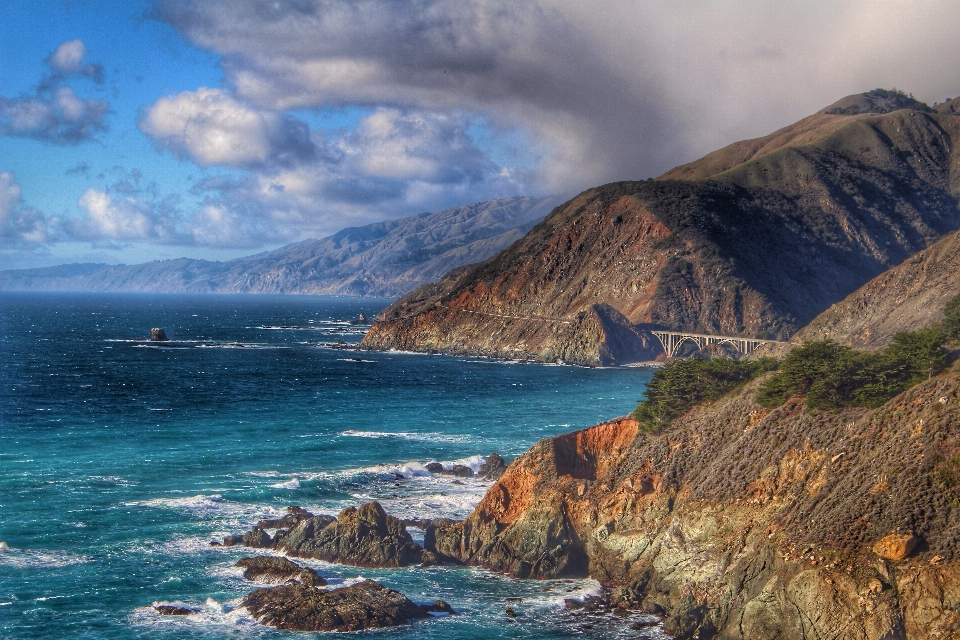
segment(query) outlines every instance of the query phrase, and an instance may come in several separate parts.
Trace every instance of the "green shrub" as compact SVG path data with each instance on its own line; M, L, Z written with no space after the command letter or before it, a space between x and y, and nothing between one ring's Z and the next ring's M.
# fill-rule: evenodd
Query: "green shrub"
M762 385L757 396L758 403L768 408L779 406L789 397L804 396L809 409L836 409L848 406L877 407L922 381L942 371L947 365L947 354L941 345L945 337L938 328L929 328L896 334L890 346L878 353L861 353L828 340L810 343L794 350L783 360L778 372Z
M648 431L658 431L697 404L713 401L763 372L776 368L776 360L769 358L740 362L724 358L707 360L695 358L672 361L656 370L651 381L647 384L643 399L633 413L633 417L640 423L642 429Z

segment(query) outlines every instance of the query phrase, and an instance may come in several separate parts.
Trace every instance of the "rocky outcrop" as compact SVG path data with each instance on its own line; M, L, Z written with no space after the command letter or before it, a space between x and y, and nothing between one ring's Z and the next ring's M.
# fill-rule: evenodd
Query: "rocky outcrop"
M402 594L371 580L367 580L351 586L332 590L324 590L300 584L290 584L268 589L258 589L244 598L243 604L260 623L281 629L307 631L336 631L345 632L405 625L416 619L428 617L428 613Z
M371 502L357 508L351 507L343 510L336 519L325 516L315 516L301 521L284 534L278 535L274 543L274 548L296 557L313 558L338 563L369 567L400 567L420 563L422 548L413 541L402 521L385 513L379 503Z
M423 549L413 541L403 521L387 514L378 502L370 502L360 506L346 508L336 517L325 515L315 515L299 507L291 506L283 518L272 520L262 520L243 536L226 536L223 546L243 545L247 547L273 549L294 557L312 558L337 563L367 567L400 567L420 563ZM272 537L267 529L278 529Z
M588 190L557 209L519 241L483 263L448 273L438 284L421 286L382 312L360 346L371 349L397 349L598 365L653 359L661 350L646 329L657 327L720 335L787 338L817 315L877 275L960 227L960 117L951 111L907 107L887 112L903 100L863 96L853 97L766 138L738 143L651 181L617 183Z
M284 583L292 581L309 586L326 586L326 582L316 571L307 567L303 567L283 557L267 556L258 556L240 559L234 566L244 568L243 577L252 581L273 584Z
M478 468L477 477L481 480L498 480L506 472L507 465L504 459L496 452L492 452Z
M659 434L640 432L635 421L623 419L542 441L514 462L465 522L432 521L424 540L427 549L467 563L526 577L592 576L612 586L614 600L664 615L666 631L679 638L779 639L822 638L892 639L953 638L960 630L960 462L960 372L953 370L913 388L877 410L855 409L813 415L804 410L801 398L769 412L753 402L759 380L710 406L696 408Z
M163 328L151 328L151 341L168 341L168 337L167 337Z

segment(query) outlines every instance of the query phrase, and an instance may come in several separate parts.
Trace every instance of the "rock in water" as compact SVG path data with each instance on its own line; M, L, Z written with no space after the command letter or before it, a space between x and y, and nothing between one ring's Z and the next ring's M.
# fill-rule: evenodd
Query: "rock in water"
M167 337L163 328L151 328L151 341L168 341L168 337Z
M507 466L503 458L494 451L486 459L486 461L478 468L477 477L482 480L498 480L506 470Z
M260 589L250 593L242 603L260 623L283 629L309 631L337 631L344 632L404 625L415 619L428 617L427 613L401 593L391 590L371 579L349 587L327 591L300 584L290 584L268 589Z
M450 475L458 477L465 477L469 478L474 476L473 470L467 466L459 464L454 464L450 470L443 469L440 473L443 475Z
M257 556L240 559L234 566L245 568L244 577L249 580L275 584L293 581L310 586L325 586L327 582L312 569L301 566L285 558L269 556Z
M433 474L442 473L444 469L442 464L438 462L432 462L425 465L426 470Z
M378 502L370 502L358 508L350 507L342 511L336 519L325 515L303 520L283 535L278 534L274 547L293 556L312 558L333 562L370 567L397 567L420 563L423 549L411 539L402 521L385 513Z
M364 313L360 313L357 319L349 321L351 325L358 325L369 326L373 324L367 317Z
M159 605L153 605L155 610L162 615L177 616L184 616L199 612L197 608L165 604L161 604Z

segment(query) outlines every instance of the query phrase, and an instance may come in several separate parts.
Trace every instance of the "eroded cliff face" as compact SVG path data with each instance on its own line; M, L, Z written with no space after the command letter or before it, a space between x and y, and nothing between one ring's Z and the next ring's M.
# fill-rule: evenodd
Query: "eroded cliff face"
M960 392L960 373L954 370L912 389L879 409L810 415L797 399L769 414L753 402L756 384L711 406L696 409L661 434L639 433L636 421L621 419L541 442L515 461L464 523L439 522L427 533L427 546L456 560L525 577L593 576L615 586L615 597L667 615L667 631L680 637L761 639L826 638L956 638L960 632Z
M719 335L787 338L821 312L876 276L960 227L960 118L954 112L910 109L873 112L877 105L848 100L767 138L739 143L652 181L616 183L588 190L557 209L519 241L483 263L452 272L439 283L422 286L381 313L361 346L371 349L397 349L524 358L589 364L647 359L658 347L646 330L652 326ZM611 341L605 318L633 327L637 339ZM615 311L598 312L598 304Z

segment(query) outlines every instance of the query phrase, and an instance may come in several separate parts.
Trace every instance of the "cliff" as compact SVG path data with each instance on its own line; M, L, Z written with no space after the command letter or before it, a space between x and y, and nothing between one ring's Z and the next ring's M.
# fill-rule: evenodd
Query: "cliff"
M158 261L137 265L83 264L0 272L0 290L142 291L151 292L310 294L397 297L462 265L483 261L520 238L559 202L554 198L517 197L485 202L432 213L424 213L360 227L347 228L328 238L299 242L272 251L225 262L185 259Z
M466 521L436 523L427 533L426 547L459 561L528 577L593 576L613 586L615 599L666 615L666 630L680 638L774 639L845 638L855 639L956 638L960 627L960 372L956 368L908 391L877 410L855 409L811 415L797 399L769 413L754 402L757 382L709 406L694 409L660 434L639 433L636 421L622 419L542 441L515 461Z
M450 273L437 284L423 285L384 311L362 343L364 348L432 351L597 365L650 358L659 351L644 329L658 327L715 334L784 338L874 277L960 227L960 120L951 102L934 110L891 93L850 97L766 138L738 143L651 181L615 183L586 191L554 211L522 239L483 263ZM632 329L634 336L601 328L605 322Z

